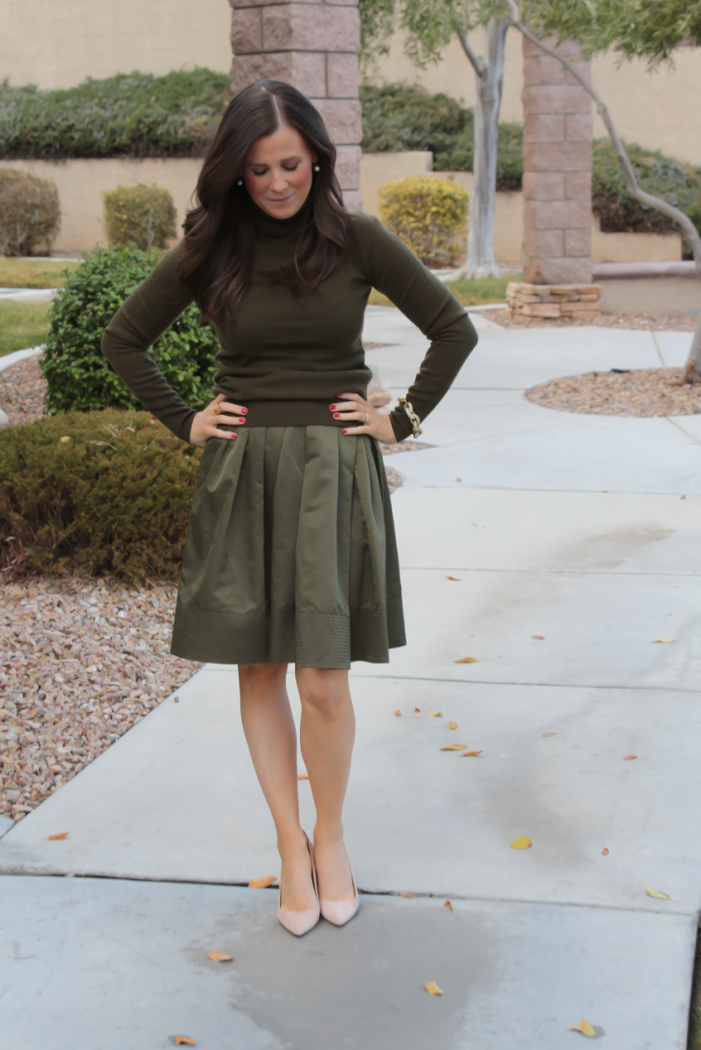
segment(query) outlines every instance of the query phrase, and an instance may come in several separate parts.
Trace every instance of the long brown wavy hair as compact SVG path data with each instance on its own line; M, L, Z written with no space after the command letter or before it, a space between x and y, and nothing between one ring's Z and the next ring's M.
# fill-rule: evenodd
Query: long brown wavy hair
M177 272L179 279L191 289L203 322L222 314L230 316L246 290L252 270L255 235L252 203L246 188L235 183L243 174L246 155L254 141L286 125L296 129L316 156L319 171L315 173L308 198L302 206L308 216L298 239L293 260L265 275L290 287L297 298L312 290L330 273L344 250L350 216L343 206L341 190L334 171L336 152L320 114L303 94L285 82L265 78L243 89L229 102L205 158L196 187L198 206L188 212L184 223L185 237Z

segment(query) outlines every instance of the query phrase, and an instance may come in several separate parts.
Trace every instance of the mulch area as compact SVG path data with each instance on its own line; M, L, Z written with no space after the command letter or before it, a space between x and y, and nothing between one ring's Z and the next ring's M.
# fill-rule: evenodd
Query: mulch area
M701 385L683 384L681 368L658 368L586 373L572 377L563 377L530 389L525 394L526 399L543 407L577 413L643 417L692 415L701 413Z
M694 331L699 318L692 314L664 317L658 317L649 315L617 314L601 313L598 319L586 321L567 318L549 319L543 318L511 317L506 309L490 311L486 314L487 318L505 328L594 326L625 329L669 331Z

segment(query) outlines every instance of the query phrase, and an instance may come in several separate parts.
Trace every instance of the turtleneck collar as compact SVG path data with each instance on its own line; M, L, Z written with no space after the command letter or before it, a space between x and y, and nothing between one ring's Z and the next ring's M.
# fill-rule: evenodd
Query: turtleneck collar
M284 238L294 234L298 234L303 229L310 210L310 195L299 210L291 216L286 218L277 218L264 211L249 198L249 202L257 236L267 238Z

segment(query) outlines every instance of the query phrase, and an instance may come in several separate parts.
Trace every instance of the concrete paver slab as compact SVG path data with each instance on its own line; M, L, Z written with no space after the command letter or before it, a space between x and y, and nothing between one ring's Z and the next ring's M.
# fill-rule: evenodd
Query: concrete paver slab
M347 1047L365 1050L502 1050L506 1047L558 1050L583 1037L565 1030L586 1016L617 1050L685 1050L688 995L682 991L694 952L695 931L692 919L592 909L456 902L454 913L441 900L404 900L393 897L364 897L358 917L341 931L322 922L301 941L289 936L275 920L275 893L222 887L27 877L2 880L3 911L1 923L3 1036L7 1044L27 1050L65 1050L67 1045L103 1050L170 1048L175 1034L190 1035L203 1050L238 1047L248 1050L326 1050ZM212 948L233 955L232 963L215 964L204 957ZM446 993L439 998L425 994L424 982L434 979Z
M666 367L682 367L686 362L690 349L692 338L692 332L676 332L656 331L654 335L663 362Z
M565 688L368 677L354 671L352 687L358 722L358 737L345 823L358 885L365 891L418 893L475 899L603 905L664 914L693 914L699 903L698 869L701 862L701 818L695 805L700 776L695 743L701 728L698 694L658 690ZM181 702L161 705L97 760L0 839L0 872L66 873L152 879L248 884L251 878L279 872L273 825L255 779L243 736L229 671L205 670L179 692ZM309 784L300 782L303 825L311 832L313 817ZM484 752L474 759L439 750L454 741ZM525 833L535 844L527 851L509 849L511 841ZM646 895L644 882L673 897L659 902ZM48 834L70 831L66 840L48 841Z
M7 833L14 824L14 821L4 816L0 815L0 837Z
M415 568L561 572L623 572L701 575L701 565L697 556L701 495L675 495L525 491L492 489L440 488L431 491L430 497L419 487L401 487L392 496L401 564L404 569ZM401 456L400 465L409 457Z

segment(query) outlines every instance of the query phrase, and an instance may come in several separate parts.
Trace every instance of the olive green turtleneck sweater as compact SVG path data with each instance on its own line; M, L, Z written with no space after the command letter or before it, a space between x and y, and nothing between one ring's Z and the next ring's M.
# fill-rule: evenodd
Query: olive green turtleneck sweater
M214 393L224 393L229 401L249 409L245 426L345 425L332 417L329 407L343 392L355 392L365 397L371 373L366 365L361 337L365 308L372 287L385 294L432 342L407 397L422 420L444 396L478 338L466 312L442 281L430 272L404 243L372 216L353 212L345 251L330 275L318 287L320 295L310 294L298 302L287 287L267 281L260 272L292 257L307 207L288 219L273 218L250 202L257 230L252 278L233 318L216 320L215 327L222 347L215 356L218 369ZM181 246L177 246L166 254L146 280L131 294L107 326L101 350L138 400L181 439L188 441L195 412L171 389L147 350L193 301L192 293L175 276ZM389 416L397 441L406 438L413 430L402 406Z

